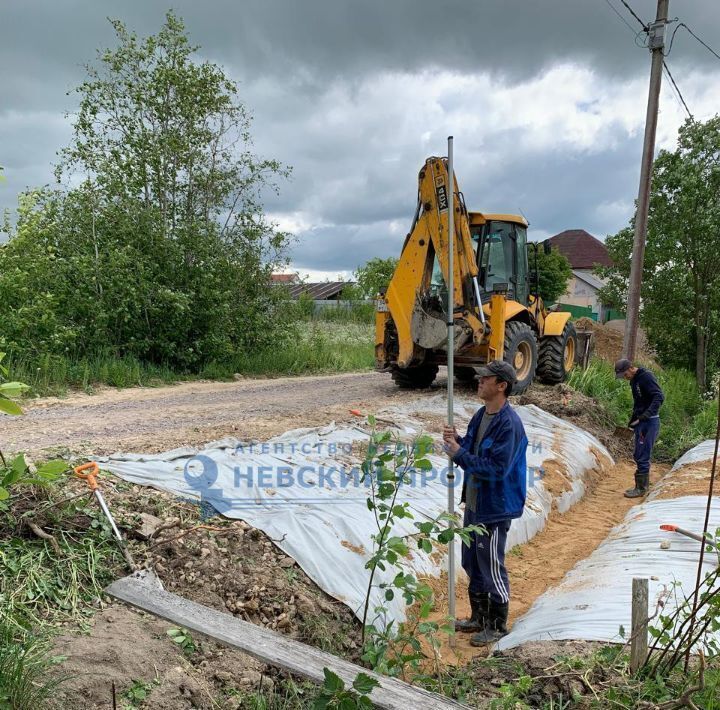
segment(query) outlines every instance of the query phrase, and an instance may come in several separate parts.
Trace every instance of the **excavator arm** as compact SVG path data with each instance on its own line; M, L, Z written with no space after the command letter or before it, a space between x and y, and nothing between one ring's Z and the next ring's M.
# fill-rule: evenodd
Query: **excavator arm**
M433 269L439 267L445 295L449 278L448 250L449 246L448 217L450 188L456 196L454 203L455 215L453 301L454 307L453 320L456 324L456 339L462 344L472 338L482 338L485 331L485 317L481 309L477 280L478 271L467 211L461 199L454 175L451 184L446 158L430 157L419 174L418 210L410 232L407 237L395 272L386 292L385 300L397 330L398 351L397 362L400 367L408 367L423 360L424 349L438 348L447 336L446 310L447 302L438 303L432 296Z

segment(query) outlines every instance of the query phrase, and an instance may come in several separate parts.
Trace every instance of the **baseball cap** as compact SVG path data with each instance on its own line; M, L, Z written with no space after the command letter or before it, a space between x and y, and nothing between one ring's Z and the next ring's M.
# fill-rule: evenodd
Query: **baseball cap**
M504 361L496 360L488 363L484 366L478 369L478 374L480 377L489 376L494 376L512 385L516 382L517 376L514 368L508 363Z
M625 358L623 358L616 361L614 367L616 379L620 379L623 378L624 374L632 365L631 361Z

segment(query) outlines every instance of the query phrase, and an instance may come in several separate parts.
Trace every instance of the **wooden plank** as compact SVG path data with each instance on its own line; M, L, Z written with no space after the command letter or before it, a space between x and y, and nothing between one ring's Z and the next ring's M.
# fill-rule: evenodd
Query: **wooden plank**
M648 617L649 583L648 578L633 578L632 583L631 636L631 651L630 668L633 673L637 672L646 661L648 653Z
M469 707L439 695L375 673L330 654L272 631L191 601L164 590L152 573L140 572L113 582L105 591L113 597L242 651L265 663L322 684L324 680L323 668L327 667L338 675L349 687L360 671L377 679L380 683L369 696L376 707L401 710L421 707L425 710L449 710Z

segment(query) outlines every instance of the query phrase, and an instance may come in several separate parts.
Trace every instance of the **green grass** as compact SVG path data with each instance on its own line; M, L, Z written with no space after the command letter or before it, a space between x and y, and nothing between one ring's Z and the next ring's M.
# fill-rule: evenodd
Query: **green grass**
M58 685L62 682L63 678L57 675L50 676L49 671L59 659L50 656L51 647L49 642L45 639L17 628L15 625L6 623L0 620L0 708L18 710L40 710L49 706L49 701Z
M143 362L133 357L118 357L106 354L75 360L65 357L48 355L35 359L26 356L10 357L8 363L13 379L30 385L30 395L48 396L61 396L72 390L91 391L100 384L121 388L139 386L156 386L194 379L232 379L234 374L253 376L275 376L330 373L371 369L374 362L374 347L373 326L363 322L335 320L307 320L294 323L288 339L273 348L243 351L223 362L210 362L195 371L177 371L166 366Z
M82 625L99 606L103 588L111 581L120 565L121 557L113 540L107 523L99 510L77 500L57 505L68 494L57 485L39 489L28 487L0 503L0 709L37 710L50 707L54 690L63 679L62 673L52 667L63 659L51 657L52 633L68 622ZM30 520L53 536L57 546L34 535L29 526Z
M299 328L299 337L293 342L270 351L247 352L238 354L231 364L233 372L251 375L292 375L354 371L372 368L374 363L374 341L372 328L366 325L347 323L342 324L310 322ZM207 376L208 369L202 372Z
M673 462L688 449L704 440L714 436L717 423L717 401L704 400L698 392L696 380L691 373L678 369L657 370L656 375L665 395L665 400L660 411L661 427L654 454L659 461ZM626 426L632 410L632 397L629 385L625 380L616 380L612 365L595 358L586 371L575 369L571 374L568 384L575 389L595 399L617 426Z
M258 689L246 690L227 689L226 694L238 707L250 710L305 710L313 706L313 702L320 692L320 688L308 681L301 681L278 675L273 678L272 686L265 680Z
M66 357L45 355L35 359L24 356L10 357L8 363L14 379L30 386L30 394L45 396L65 395L70 388L90 392L93 387L102 384L121 388L136 386L155 386L191 378L189 374L176 372L165 366L142 362L134 357L118 357L106 354L75 360Z
M375 314L375 303L358 303L351 306L326 307L317 310L313 315L312 320L320 322L345 323L370 324L374 324Z
M71 620L81 621L92 613L102 595L102 590L114 577L114 570L119 568L121 557L104 516L97 508L76 501L65 506L52 508L42 519L35 517L35 522L56 539L59 552L48 542L35 537L24 525L23 520L29 513L13 513L18 508L29 510L46 507L51 504L20 498L11 498L0 521L0 620L21 629Z

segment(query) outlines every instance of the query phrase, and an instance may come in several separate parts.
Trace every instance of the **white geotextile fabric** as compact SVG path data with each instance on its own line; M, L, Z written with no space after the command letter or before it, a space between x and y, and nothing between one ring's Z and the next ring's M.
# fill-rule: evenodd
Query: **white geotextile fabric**
M528 612L515 623L510 633L499 642L499 649L510 648L532 640L586 640L623 642L618 630L623 625L627 639L631 626L631 593L633 577L649 577L649 616L653 613L659 596L665 588L671 589L675 582L680 584L666 604L663 614L670 614L682 599L695 588L700 543L684 536L659 530L660 524L674 524L690 531L702 532L707 501L705 496L686 496L674 499L648 501L631 509L622 524L614 528L604 542L586 559L577 564L564 578L562 582L539 597ZM710 531L720 527L720 499L714 499L711 510ZM718 562L716 555L705 554L707 572L711 571ZM670 541L670 549L660 549L662 540Z
M674 471L688 464L712 460L714 455L715 439L708 439L689 450L678 459L671 470Z
M281 549L294 559L321 589L345 603L355 614L361 614L369 573L364 567L372 547L371 535L377 531L373 515L366 506L367 489L352 482L337 469L360 467L359 444L369 439L366 426L330 425L320 428L295 429L257 445L228 438L209 444L202 450L183 448L156 455L116 454L100 461L103 467L129 482L158 488L196 501L204 501L229 518L241 519L266 533ZM527 541L543 528L554 499L562 512L582 498L587 471L602 465L612 465L610 454L595 437L573 425L530 405L516 408L524 424L530 444L528 450L529 487L526 510L522 518L513 522L508 538L508 548ZM407 440L423 431L422 416L446 417L446 400L440 395L389 408L378 414L378 428L394 429ZM447 509L448 487L437 479L404 487L398 502L408 501L417 522L435 518ZM413 550L405 565L416 574L438 577L447 567L447 556ZM544 488L541 477L543 461L553 459L565 469L572 488L555 499ZM456 424L462 432L478 404L466 398L455 399ZM438 477L446 470L447 459L441 452L441 439L436 435L436 454L429 456ZM398 596L388 604L391 619L405 619L405 604ZM417 532L411 520L400 520L393 532L399 536ZM396 572L376 572L376 582L389 581ZM380 592L376 589L370 609L380 602ZM457 506L461 492L459 484L454 490ZM460 542L456 545L459 572ZM260 467L267 468L261 478Z

